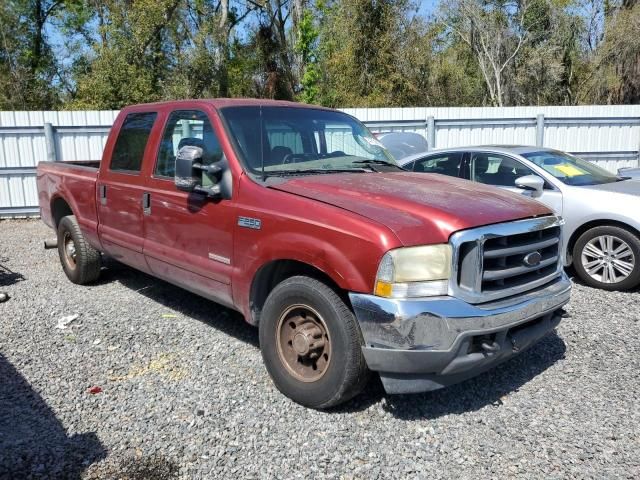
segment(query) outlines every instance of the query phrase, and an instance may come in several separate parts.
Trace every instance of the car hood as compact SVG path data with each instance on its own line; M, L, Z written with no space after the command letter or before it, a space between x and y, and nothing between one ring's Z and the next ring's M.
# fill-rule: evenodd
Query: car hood
M541 203L510 192L460 179L436 174L417 174L409 172L369 173L325 174L294 178L269 187L282 191L323 202L363 216L386 226L391 229L405 246L447 242L451 234L457 231L484 225L551 214L550 210Z
M640 197L640 179L630 179L621 181L597 185L591 185L576 187L592 192L602 192L608 194L614 193L633 196Z

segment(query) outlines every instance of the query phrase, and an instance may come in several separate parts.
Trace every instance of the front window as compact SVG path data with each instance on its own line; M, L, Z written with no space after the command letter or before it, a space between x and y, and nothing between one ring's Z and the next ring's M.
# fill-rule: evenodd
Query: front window
M471 162L471 180L490 185L498 186L515 187L516 179L525 176L534 174L534 172L520 162L510 157L498 154L486 153L479 152L473 155Z
M176 155L183 146L194 146L202 148L203 152L202 165L209 165L220 160L223 154L219 141L207 116L204 112L195 110L178 110L172 112L167 121L160 146L153 175L160 178L173 179L175 172ZM210 186L212 182L208 175L201 172L203 186Z
M539 166L559 180L568 185L595 185L615 182L621 179L620 178L604 169L586 161L569 154L557 151L536 151L538 152L525 153L521 155Z
M264 174L269 176L342 171L360 172L374 170L387 164L395 169L399 169L391 156L366 127L352 117L340 112L308 108L243 106L222 108L221 112L236 143L237 150L247 170L256 175Z

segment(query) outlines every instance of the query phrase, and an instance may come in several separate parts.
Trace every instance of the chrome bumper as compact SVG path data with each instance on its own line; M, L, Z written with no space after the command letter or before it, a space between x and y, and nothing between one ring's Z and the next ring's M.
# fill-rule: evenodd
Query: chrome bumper
M538 289L507 299L476 305L449 296L400 300L383 298L371 295L350 293L350 299L365 341L363 352L370 370L379 372L388 393L405 393L437 389L473 376L505 360L534 343L555 327L561 319L561 308L569 301L571 285L567 275L563 273L556 281Z

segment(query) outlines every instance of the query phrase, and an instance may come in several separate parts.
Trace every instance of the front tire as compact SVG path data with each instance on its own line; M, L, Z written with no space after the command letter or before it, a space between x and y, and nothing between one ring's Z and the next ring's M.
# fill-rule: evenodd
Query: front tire
M71 282L82 285L94 282L99 277L101 268L101 255L99 251L95 249L87 242L82 233L78 224L75 216L71 215L62 218L58 226L57 234L58 250L61 264L66 275Z
M259 331L260 346L265 366L276 386L282 393L301 405L318 409L328 408L344 402L356 395L365 387L369 374L362 351L362 337L355 317L343 300L330 288L320 281L304 276L296 276L285 280L276 286L267 298L261 316Z
M573 251L573 263L577 274L584 283L590 286L606 290L626 290L634 288L640 283L640 241L637 236L624 228L613 226L598 226L590 229L581 235L576 242Z

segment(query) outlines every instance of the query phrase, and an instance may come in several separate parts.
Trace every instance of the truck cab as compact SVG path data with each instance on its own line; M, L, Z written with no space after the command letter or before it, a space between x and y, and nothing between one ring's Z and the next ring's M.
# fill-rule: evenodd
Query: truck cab
M99 166L90 162L56 163L42 162L38 167L38 189L43 220L55 230L62 268L73 283L86 284L98 279L103 254L238 311L260 330L260 347L267 370L278 388L295 401L314 408L327 408L350 399L363 388L371 371L379 374L389 394L437 389L468 378L505 360L534 343L559 323L571 289L558 252L563 221L540 203L507 192L440 175L421 175L402 170L375 137L354 117L329 109L278 101L217 99L167 102L123 108L111 130Z

